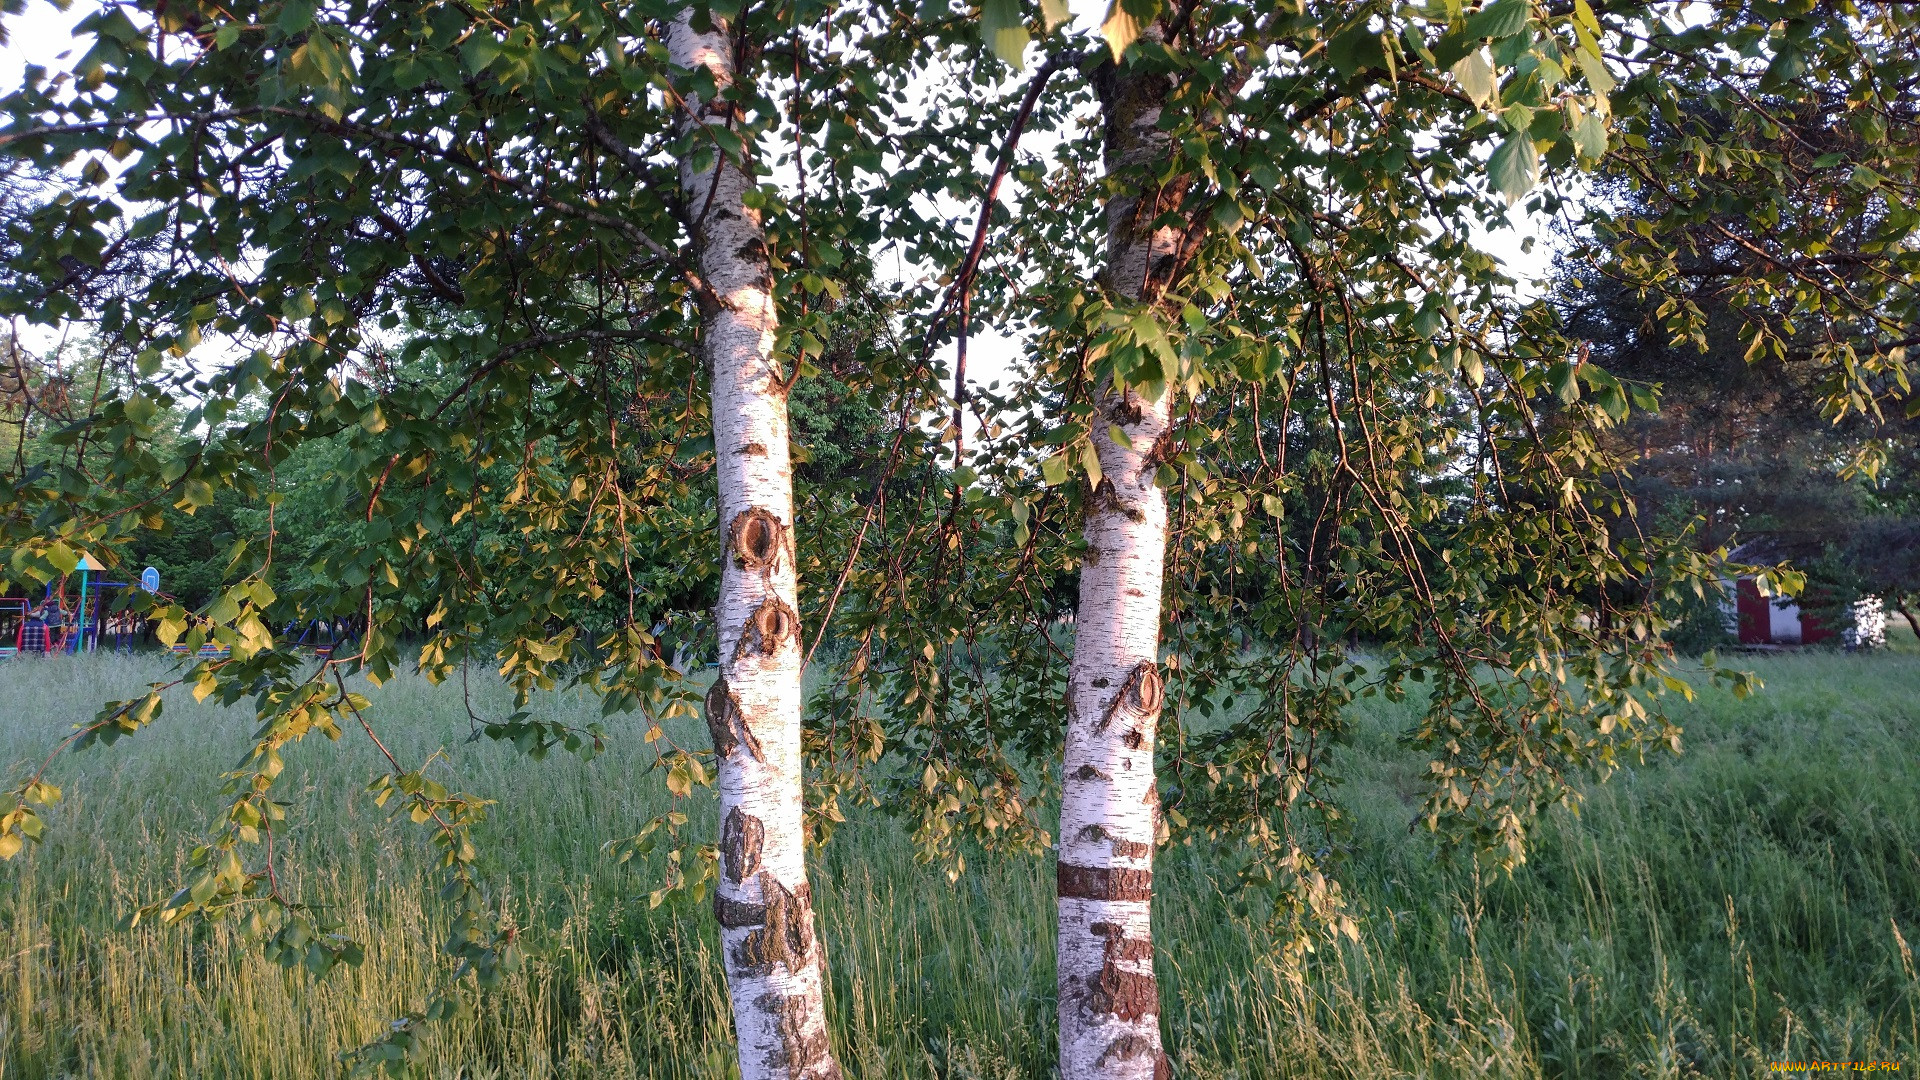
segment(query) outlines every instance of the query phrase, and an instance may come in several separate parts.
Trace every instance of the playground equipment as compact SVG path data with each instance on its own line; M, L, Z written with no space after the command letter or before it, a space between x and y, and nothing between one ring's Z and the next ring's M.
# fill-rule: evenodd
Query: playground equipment
M109 601L116 591L132 587L129 583L105 580L102 568L85 553L81 553L72 573L49 586L37 604L26 598L0 597L0 657L34 654L41 655L98 651L104 640L113 651L131 652L139 631L139 619L129 614L112 612ZM150 578L156 592L159 574L149 567L142 580L143 587ZM69 598L68 587L74 576L78 576L77 594Z
M304 624L289 623L284 632L285 637L294 639L294 647L309 649L319 659L330 659L337 646L345 642L352 634L351 619L313 619Z

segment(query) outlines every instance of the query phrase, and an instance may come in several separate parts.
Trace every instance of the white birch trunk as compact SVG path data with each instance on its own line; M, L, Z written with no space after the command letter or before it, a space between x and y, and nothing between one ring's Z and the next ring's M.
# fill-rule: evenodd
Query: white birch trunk
M708 722L718 760L721 871L715 897L743 1080L824 1080L842 1075L829 1047L823 996L824 953L816 933L805 866L802 824L801 682L786 389L773 356L777 320L764 232L758 212L743 205L754 180L717 153L712 166L700 172L683 163L681 185L699 270L714 295L703 302L703 346L710 373L722 543L726 548L717 613L721 673L707 699ZM733 83L733 35L720 19L707 33L696 32L684 12L667 34L671 63L686 70L707 69L721 88ZM721 127L730 121L727 103L686 102L702 123Z
M1109 382L1100 392L1091 436L1103 476L1089 502L1083 533L1089 548L1081 572L1070 683L1057 868L1060 1073L1063 1080L1160 1080L1171 1075L1161 1038L1151 932L1152 858L1160 815L1154 767L1156 728L1164 692L1158 657L1167 521L1166 495L1154 483L1163 436L1168 432L1172 389L1150 402L1133 389L1117 394ZM1108 204L1108 289L1116 297L1136 301L1157 291L1178 259L1180 231L1150 226L1157 213L1176 192L1164 188L1118 196ZM1156 127L1165 93L1166 79L1133 69L1107 70L1099 83L1107 122L1106 155L1110 173L1165 155L1168 140ZM1120 427L1129 446L1112 440L1108 425Z

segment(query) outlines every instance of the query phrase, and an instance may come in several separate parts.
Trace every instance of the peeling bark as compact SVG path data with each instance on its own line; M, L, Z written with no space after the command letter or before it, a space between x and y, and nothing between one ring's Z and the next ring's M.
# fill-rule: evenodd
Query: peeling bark
M1103 423L1093 424L1092 442L1103 475L1088 501L1070 683L1057 877L1060 1074L1066 1080L1154 1080L1170 1075L1161 1037L1151 935L1152 854L1159 820L1154 771L1155 736L1164 693L1158 653L1167 526L1167 498L1155 482L1159 463L1170 451L1171 387L1152 400L1107 382L1098 390L1097 412L1126 436L1117 442ZM1164 213L1181 209L1187 183L1181 176L1155 185L1139 167L1165 158L1169 139L1157 126L1171 84L1167 76L1134 61L1102 67L1095 77L1106 120L1105 154L1109 173L1144 185L1117 193L1108 203L1107 292L1117 300L1155 300L1171 280L1182 260L1182 230L1154 225Z
M791 556L792 490L786 388L773 354L777 323L765 235L759 215L742 197L754 184L749 170L717 154L701 172L683 161L679 176L694 257L711 294L702 298L702 349L710 374L719 495L719 539L726 548L716 615L723 669L707 699L707 719L716 754L724 868L714 899L738 1044L741 1080L827 1080L841 1075L829 1048L822 990L823 968L805 870L802 826L801 691L794 561ZM696 31L688 9L666 28L670 61L683 71L706 70L718 88L732 87L735 40L726 20L715 16L708 30ZM726 127L735 107L722 100L686 99L688 129L703 140L700 125Z

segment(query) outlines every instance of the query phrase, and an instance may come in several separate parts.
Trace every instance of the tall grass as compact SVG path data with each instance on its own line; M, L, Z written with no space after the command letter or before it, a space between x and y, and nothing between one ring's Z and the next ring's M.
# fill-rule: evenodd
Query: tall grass
M1556 812L1542 826L1528 866L1511 878L1443 860L1408 824L1420 764L1394 743L1405 715L1377 702L1364 710L1346 765L1358 843L1349 886L1365 917L1359 943L1322 951L1296 980L1264 960L1258 933L1211 876L1218 854L1182 847L1163 856L1156 913L1165 1028L1182 1078L1757 1076L1770 1060L1901 1060L1920 1069L1920 986L1909 945L1920 931L1920 655L1806 655L1755 660L1769 690L1745 703L1709 692L1686 710L1687 753L1632 768L1592 792L1579 817ZM425 838L358 795L378 766L364 739L299 750L282 782L295 805L282 835L295 889L370 946L364 965L320 980L276 968L228 930L115 929L121 915L169 890L217 800L217 771L243 747L251 714L198 707L182 696L149 733L60 763L53 778L68 791L45 844L0 868L0 1080L52 1077L300 1077L337 1075L337 1052L362 1043L445 974ZM534 763L495 743L468 744L458 691L403 678L377 694L384 736L405 761L445 747L457 786L501 800L480 839L501 905L525 928L534 959L470 1018L431 1030L425 1076L726 1078L732 1074L727 1005L709 914L680 899L649 911L645 873L617 867L598 848L664 808L636 730L623 728L606 756ZM856 818L818 858L813 872L831 965L836 1047L854 1077L1047 1078L1053 1011L1052 872L1047 860L986 857L956 883L913 861L910 845L884 816ZM0 665L0 766L11 777L99 703L157 675L157 660L88 658ZM593 703L554 697L547 710L586 713Z

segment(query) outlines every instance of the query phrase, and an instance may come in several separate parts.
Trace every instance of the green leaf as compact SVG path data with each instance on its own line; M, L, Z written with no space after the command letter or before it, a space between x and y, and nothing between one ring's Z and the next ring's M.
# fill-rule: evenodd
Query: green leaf
M1024 50L1030 39L1029 32L1022 17L1018 0L984 0L981 16L982 32L990 48L997 57L1017 70L1021 68Z
M1527 26L1531 13L1527 0L1499 0L1469 18L1466 28L1469 37L1499 40L1514 36Z
M1574 125L1572 134L1575 146L1581 157L1591 161L1596 161L1605 155L1608 147L1608 137L1604 120L1595 112L1588 111L1583 113Z
M483 31L475 31L461 48L461 58L470 73L479 74L485 71L500 54L502 50L502 45L489 34Z
M1090 486L1097 488L1104 475L1096 453L1090 441L1081 446L1081 464L1087 475Z
M1488 174L1493 187L1503 195L1509 204L1515 202L1534 188L1539 180L1539 165L1537 152L1531 137L1524 132L1516 132L1494 151L1488 162Z
M1451 71L1461 88L1478 107L1484 108L1496 96L1498 85L1494 70L1484 51L1477 49L1453 65Z
M1575 57L1589 85L1597 95L1605 95L1611 93L1616 84L1611 73L1598 53L1583 46L1575 51Z
M276 28L284 35L291 36L300 33L313 24L314 4L310 0L285 0L275 21Z
M1386 50L1379 35L1369 28L1364 19L1361 23L1338 35L1328 42L1326 50L1328 61L1339 71L1347 75L1362 70L1386 67L1387 61Z
M1570 362L1554 366L1549 376L1558 400L1570 405L1577 401L1581 393L1577 376L1578 366Z
M1044 461L1042 465L1042 471L1044 482L1049 486L1056 486L1066 482L1069 476L1070 460L1065 452L1055 454Z
M1048 33L1055 31L1058 27L1071 19L1071 13L1067 0L1041 0L1041 13L1043 22Z
M1800 49L1791 44L1781 46L1767 68L1763 82L1763 87L1770 90L1797 79L1807 71L1808 66L1805 55Z

